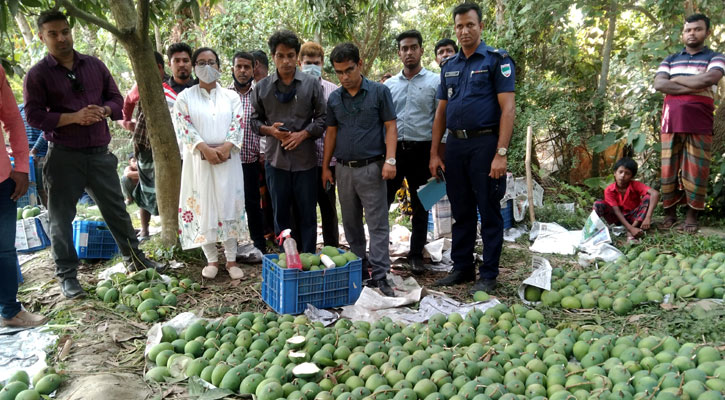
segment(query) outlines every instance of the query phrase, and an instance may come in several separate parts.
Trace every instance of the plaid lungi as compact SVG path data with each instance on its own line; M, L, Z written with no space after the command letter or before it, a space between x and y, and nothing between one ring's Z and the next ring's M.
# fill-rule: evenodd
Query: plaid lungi
M153 215L159 215L155 187L155 172L152 152L151 148L145 148L136 154L139 176L139 183L133 191L133 197L136 204Z
M711 152L713 136L706 134L674 133L661 133L662 152L661 183L661 190L664 209L680 204L686 204L696 210L703 210L707 192L710 164L712 156Z
M642 201L638 207L627 212L622 211L625 218L631 225L636 221L642 222L645 219L650 202L650 196L647 195L642 198ZM597 200L594 204L593 208L599 217L605 220L607 223L617 225L622 225L621 224L613 210L613 208L603 200Z

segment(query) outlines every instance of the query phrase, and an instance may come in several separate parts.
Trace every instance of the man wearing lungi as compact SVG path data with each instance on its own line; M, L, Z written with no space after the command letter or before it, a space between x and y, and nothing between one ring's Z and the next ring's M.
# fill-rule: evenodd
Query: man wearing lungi
M725 72L725 56L710 49L703 44L711 32L709 18L702 14L694 14L686 18L682 36L685 46L683 50L667 57L659 66L654 82L654 88L659 91L665 93L661 124L662 159L661 190L665 212L664 228L669 228L677 224L677 213L676 206L680 204L687 205L686 218L680 229L688 233L696 233L698 228L697 211L703 210L707 191L713 135L714 103L717 84Z

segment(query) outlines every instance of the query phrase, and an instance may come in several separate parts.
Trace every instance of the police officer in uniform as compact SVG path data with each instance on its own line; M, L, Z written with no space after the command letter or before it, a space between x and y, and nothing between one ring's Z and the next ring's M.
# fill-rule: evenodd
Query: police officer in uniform
M513 130L515 111L514 80L514 63L505 51L488 46L481 40L482 14L479 5L464 2L453 10L455 32L461 47L458 53L443 63L441 73L441 84L436 97L440 100L435 117L429 167L432 176L439 176L444 174L454 222L452 230L452 251L453 269L449 275L435 283L436 286L447 286L476 280L474 265L474 250L477 223L476 217L477 207L481 215L481 235L484 243L483 264L479 267L480 279L472 286L471 293L480 290L489 292L495 289L503 238L503 221L500 210L500 202L505 192L506 182L507 150ZM450 131L445 148L445 165L438 153L438 147L446 128Z

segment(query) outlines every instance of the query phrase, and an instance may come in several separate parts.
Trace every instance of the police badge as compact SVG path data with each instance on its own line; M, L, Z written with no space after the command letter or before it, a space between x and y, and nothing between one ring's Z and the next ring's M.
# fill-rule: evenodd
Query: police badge
M503 76L507 78L510 77L512 72L510 63L506 63L506 64L501 65L501 72Z
M453 93L453 89L454 88L450 87L448 89L448 98L451 98L452 97L454 92Z

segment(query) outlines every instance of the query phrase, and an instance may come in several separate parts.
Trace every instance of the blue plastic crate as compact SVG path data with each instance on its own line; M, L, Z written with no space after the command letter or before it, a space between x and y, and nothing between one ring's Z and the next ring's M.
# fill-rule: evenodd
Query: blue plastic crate
M352 261L341 267L327 268L317 271L302 271L295 269L281 268L271 260L279 259L277 254L268 254L263 256L262 283L262 299L279 314L300 314L306 309L308 303L318 308L330 308L353 304L358 298L362 290L362 263L360 259Z
M43 228L42 224L38 218L33 218L35 224L35 228L38 235L41 241L41 244L35 247L30 248L26 249L17 249L17 253L31 253L45 248L50 246L50 241L48 237Z
M505 203L505 207L501 207L501 212L503 220L504 229L508 229L512 227L514 222L513 215L513 200L511 199Z
M114 257L119 251L118 247L112 235L105 222L101 221L92 221L78 220L73 222L73 239L75 248L79 258L84 259L109 259Z
M36 176L35 172L33 156L29 154L29 171L28 175L29 179L29 182L36 182ZM14 168L14 157L10 157L11 163L11 167Z

